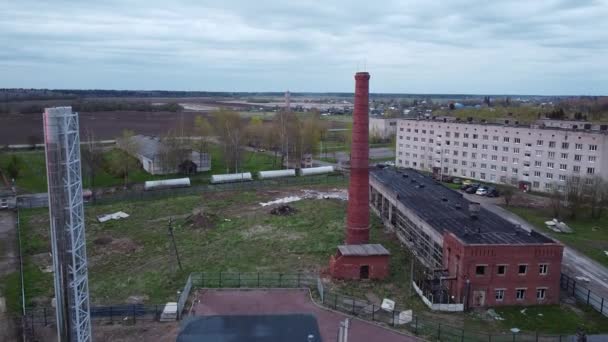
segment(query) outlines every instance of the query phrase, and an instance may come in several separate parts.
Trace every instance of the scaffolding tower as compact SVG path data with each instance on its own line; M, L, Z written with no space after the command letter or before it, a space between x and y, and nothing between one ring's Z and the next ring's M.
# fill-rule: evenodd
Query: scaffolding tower
M71 107L46 108L43 116L44 126L46 162L48 186L50 224L53 262L58 341L91 341L91 333L85 232L82 187L78 113L73 113Z

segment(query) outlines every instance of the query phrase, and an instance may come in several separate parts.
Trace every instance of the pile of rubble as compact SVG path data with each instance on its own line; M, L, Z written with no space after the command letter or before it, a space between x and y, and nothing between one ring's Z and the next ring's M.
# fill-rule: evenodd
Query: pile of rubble
M282 205L281 205L274 208L270 211L270 214L274 215L283 216L291 215L297 212L298 211L294 208L286 204Z

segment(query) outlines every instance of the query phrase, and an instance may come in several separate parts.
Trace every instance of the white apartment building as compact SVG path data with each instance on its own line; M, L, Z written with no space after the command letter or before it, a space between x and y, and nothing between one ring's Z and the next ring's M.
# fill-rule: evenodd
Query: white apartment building
M369 131L370 137L376 137L382 139L389 139L395 135L397 131L397 123L399 119L393 118L373 117L369 117Z
M586 125L579 122L567 122L570 126L564 127L565 122L546 120L540 120L535 124L528 126L456 122L458 121L402 119L398 121L396 165L450 176L468 178L493 183L503 183L538 191L549 191L555 186L562 190L568 176L573 175L608 178L608 158L607 127L603 125Z

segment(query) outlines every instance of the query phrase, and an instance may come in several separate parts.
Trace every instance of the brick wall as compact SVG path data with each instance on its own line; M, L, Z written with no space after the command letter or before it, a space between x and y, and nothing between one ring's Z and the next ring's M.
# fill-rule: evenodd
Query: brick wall
M559 302L561 265L563 246L557 243L549 244L503 245L466 245L451 233L446 233L444 237L443 252L443 262L451 276L456 278L452 282L451 295L457 299L466 300L469 307L486 306L517 305L555 304ZM538 290L544 290L544 298L537 298ZM497 298L497 291L502 291L502 299ZM523 298L517 298L518 289ZM525 272L521 272L525 267Z

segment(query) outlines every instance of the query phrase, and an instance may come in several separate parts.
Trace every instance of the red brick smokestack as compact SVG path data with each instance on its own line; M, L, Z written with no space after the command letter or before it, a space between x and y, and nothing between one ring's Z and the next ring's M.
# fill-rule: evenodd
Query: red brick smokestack
M350 166L350 175L349 194L347 216L347 221L346 244L367 244L369 241L369 83L370 75L366 72L358 72L355 76L355 92L352 135Z

